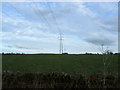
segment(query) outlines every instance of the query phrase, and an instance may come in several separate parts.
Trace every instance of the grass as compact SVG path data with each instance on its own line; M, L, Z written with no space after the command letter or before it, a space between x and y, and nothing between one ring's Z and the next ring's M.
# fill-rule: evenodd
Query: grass
M89 75L95 73L102 73L103 71L103 67L102 56L100 55L79 55L75 54L61 55L58 54L54 55L45 55L39 54L41 55L3 55L2 58L2 68L4 72L4 70L8 70L14 72L15 72L19 71L23 73L34 72L40 72L44 73L53 72L62 72L67 73L71 75L74 75L79 76L77 75L84 74ZM108 60L111 60L111 63L108 69L108 71L112 73L113 74L117 74L118 70L118 68L117 61L118 63L117 55L111 55L106 57L109 57Z

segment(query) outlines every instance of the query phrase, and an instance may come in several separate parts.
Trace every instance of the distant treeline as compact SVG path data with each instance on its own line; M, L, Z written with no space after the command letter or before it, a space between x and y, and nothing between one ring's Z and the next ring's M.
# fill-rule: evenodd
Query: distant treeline
M1 55L25 55L25 54L27 55L26 53L4 53L4 52L3 53L0 53ZM102 55L100 53L88 53L87 52L80 55ZM114 52L104 53L109 55L117 55L120 54L120 53L113 53ZM42 54L42 55L48 54L48 53L37 53L37 54L33 54L33 55L39 55L39 54ZM50 55L54 55L54 53L51 53L51 54L49 53ZM62 54L68 54L68 53L62 53ZM31 54L32 55L32 54ZM79 55L79 54L78 55Z
M104 53L102 54L112 55L116 55L120 54L120 53L119 53L107 52L109 53ZM97 54L90 53L86 53L84 54L91 55L95 55ZM97 55L100 55L98 52Z
M1 53L0 54L5 55L15 55L26 54L24 53L3 53L5 52Z

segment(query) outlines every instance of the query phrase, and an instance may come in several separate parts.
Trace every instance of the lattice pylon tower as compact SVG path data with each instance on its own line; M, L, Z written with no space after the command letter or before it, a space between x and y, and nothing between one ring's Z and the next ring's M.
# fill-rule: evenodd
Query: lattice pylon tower
M62 33L60 33L59 40L60 40L60 44L59 53L62 54L63 52L63 37Z

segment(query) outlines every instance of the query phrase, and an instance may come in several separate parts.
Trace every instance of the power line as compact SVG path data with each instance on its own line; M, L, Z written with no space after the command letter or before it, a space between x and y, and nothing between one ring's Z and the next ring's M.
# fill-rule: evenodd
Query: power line
M23 13L21 12L19 11L21 10L19 10L14 6L8 2L8 5L11 7L18 13L24 17Z
M56 17L55 17L53 12L50 6L47 4L51 13L56 24L58 30L60 34L59 38L60 42L60 46L59 53L62 54L63 52L63 39L62 34L58 26L56 19ZM39 7L37 6L39 5L34 4L35 7L36 5L36 10L38 7L39 13L44 21L46 21L47 25L51 28L50 24L49 23L42 13L39 12L41 12ZM37 13L37 12L36 11L36 13Z
M32 6L34 10L34 12L38 15L36 16L40 17L36 11L38 7L39 13L42 17L42 21L44 22L45 21L49 27L50 27L50 26L47 20L45 19L47 18L43 18L45 17L41 14L43 13L40 13L40 9L39 8L35 3L34 6ZM19 11L18 10L18 9L14 7L14 6L9 3L9 5L13 8L19 13L23 16L23 14ZM35 5L36 7L37 8L34 7Z
M60 32L62 35L62 33L57 22L56 16L55 15L50 5L46 2L47 5L50 11L55 22L57 27L55 27L59 30L59 34Z
M48 27L52 29L52 28L48 21L41 12L39 6L36 4L35 3L33 0L34 6L32 5L33 8L35 13L37 14L37 16L42 19L42 21L46 23ZM40 12L35 11L38 10ZM39 14L41 15L38 15ZM42 17L40 17L40 16L41 16Z
M63 38L62 34L63 36L62 32L59 27L57 21L56 17L50 5L47 3L47 5L49 9L54 20L56 24L56 28L57 28L59 32L59 36L60 44L59 53L62 54L63 52Z

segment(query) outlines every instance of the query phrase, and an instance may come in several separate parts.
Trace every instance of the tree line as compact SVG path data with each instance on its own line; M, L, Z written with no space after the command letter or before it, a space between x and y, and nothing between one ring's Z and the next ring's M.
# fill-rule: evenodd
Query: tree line
M2 55L23 55L27 53L16 53L10 52L12 53L7 53L1 52L3 53L0 53ZM112 55L116 55L120 54L120 53L114 53L110 51L108 51L102 54ZM85 55L102 55L99 53L90 53L86 52L86 53L83 54ZM64 54L69 54L67 53L61 53ZM41 52L40 54L42 54ZM38 54L39 54L39 53L38 52ZM44 52L44 54L45 54L45 53ZM47 54L47 53L46 52L46 54Z

